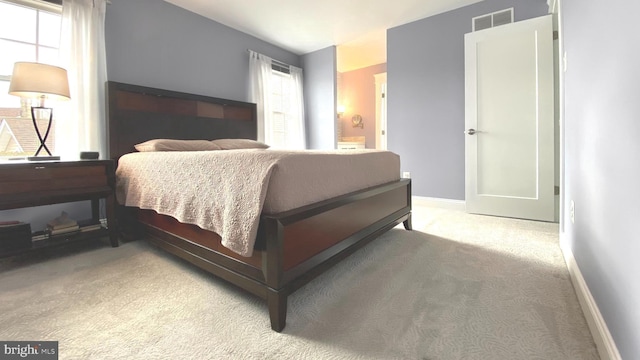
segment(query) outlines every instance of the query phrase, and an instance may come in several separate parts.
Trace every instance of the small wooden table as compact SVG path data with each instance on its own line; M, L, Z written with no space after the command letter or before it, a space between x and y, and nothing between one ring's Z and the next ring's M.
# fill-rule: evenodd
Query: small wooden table
M118 242L115 221L115 172L113 160L80 160L76 161L11 161L0 163L0 210L20 208L88 200L91 200L91 220L99 223L99 205L100 199L105 199L106 207L107 228L102 227L92 230L51 236L47 239L33 242L31 247L0 252L0 257L12 256L24 252L72 242L80 241L96 237L109 236L111 245L117 248ZM52 213L51 218L57 215Z

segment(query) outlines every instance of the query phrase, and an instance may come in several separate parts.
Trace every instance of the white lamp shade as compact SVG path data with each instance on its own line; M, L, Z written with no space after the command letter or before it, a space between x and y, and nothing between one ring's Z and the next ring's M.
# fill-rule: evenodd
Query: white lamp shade
M12 76L9 88L9 94L22 97L43 97L54 100L67 100L70 98L69 85L66 70L59 67L40 63L26 62L16 62L14 65Z

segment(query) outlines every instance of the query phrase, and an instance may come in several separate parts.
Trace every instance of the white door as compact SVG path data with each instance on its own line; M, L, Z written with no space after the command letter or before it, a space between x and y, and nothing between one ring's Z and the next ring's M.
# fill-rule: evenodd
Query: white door
M465 39L465 138L466 206L468 212L482 214L548 221L554 221L554 96L552 19L549 14L542 17L466 34Z

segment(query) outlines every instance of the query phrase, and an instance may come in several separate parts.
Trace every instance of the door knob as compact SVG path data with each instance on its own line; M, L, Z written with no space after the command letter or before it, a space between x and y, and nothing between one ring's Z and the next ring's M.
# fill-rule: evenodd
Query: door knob
M468 135L473 135L477 133L478 132L480 132L472 128L469 129L463 132Z

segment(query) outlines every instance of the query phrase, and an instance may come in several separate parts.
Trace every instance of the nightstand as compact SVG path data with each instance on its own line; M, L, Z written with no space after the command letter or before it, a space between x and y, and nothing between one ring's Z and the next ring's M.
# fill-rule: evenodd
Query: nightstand
M85 240L91 238L108 236L113 247L118 246L114 212L115 200L114 192L115 184L115 175L114 164L113 160L81 160L77 161L49 161L43 162L25 161L0 163L0 210L30 207L87 200L91 200L91 222L99 222L99 199L105 199L106 207L107 228L101 227L92 230L51 236L47 239L33 242L29 248L1 251L0 257L4 257L67 243ZM58 214L51 214L52 219Z

